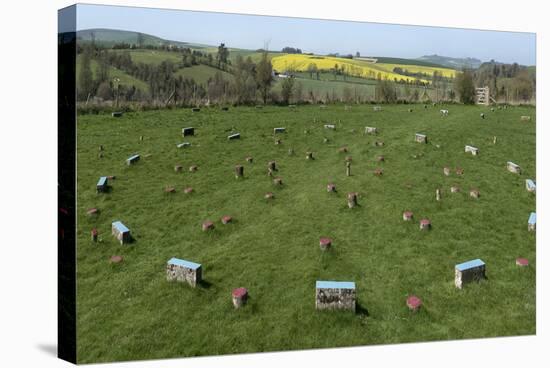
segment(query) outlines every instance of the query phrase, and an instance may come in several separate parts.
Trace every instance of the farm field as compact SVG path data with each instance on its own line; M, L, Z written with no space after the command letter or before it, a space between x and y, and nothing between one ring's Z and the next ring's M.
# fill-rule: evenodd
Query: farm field
M77 116L77 337L78 363L301 349L535 334L535 233L526 231L529 213L535 210L535 196L525 190L525 178L535 179L535 108L515 107L491 112L488 107L452 105L382 105L382 111L373 111L372 105L329 105L323 109L315 106L214 109L205 107L199 112L181 109L128 113L117 119L108 114ZM357 288L357 313L315 311L315 280L355 281ZM204 283L196 288L166 280L166 262L174 256L202 264ZM486 262L488 279L459 290L454 285L454 265L477 258ZM119 220L129 228L135 241L122 247L111 234L111 223ZM236 310L231 303L231 290L245 286L251 294L247 306ZM276 187L267 175L267 161L275 160L284 185ZM97 194L95 186L100 176L115 175L110 192ZM410 312L404 302L411 293L420 297L424 306L416 313ZM359 206L350 210L346 203L347 192L359 192ZM332 237L332 248L324 252L319 249L319 237ZM444 166L464 169L464 175L443 176ZM521 165L521 176L506 171L507 160ZM432 230L419 231L419 219L430 218ZM125 160L136 152L142 156L138 163L126 167ZM181 128L194 126L196 136L182 138ZM464 153L465 144L480 148L478 157ZM244 179L235 179L233 166L244 165ZM428 144L414 143L414 133L427 134ZM352 156L352 176L346 176L345 156ZM527 258L531 264L523 269L514 264L517 257ZM212 220L216 227L207 233L201 230L202 222ZM378 135L363 135L365 125L379 128ZM403 222L402 213L408 209L414 213L413 222ZM99 242L90 241L91 228L99 229ZM234 222L223 226L220 220L223 215L233 216ZM480 189L480 199L469 198L470 188ZM108 263L113 254L125 258L121 264ZM242 139L229 141L227 135L240 131ZM100 209L95 218L85 214L91 207ZM327 193L327 183L335 183L338 192ZM435 201L435 188L442 188L442 201ZM286 133L274 135L274 127L286 127ZM188 140L192 146L179 149L175 145ZM263 198L268 191L276 195L271 202ZM325 123L336 124L336 130L323 129ZM305 160L305 152L313 152L315 160ZM521 115L531 115L532 121L520 122ZM164 193L166 186L174 186L176 193ZM449 192L452 185L460 186L460 193ZM441 116L438 109L449 109L449 116ZM381 177L372 174L376 168L384 169ZM175 173L174 165L183 165L183 172ZM192 165L198 165L196 173L186 170ZM374 141L384 141L383 147L373 146ZM348 147L349 153L339 153L340 147ZM379 155L385 156L385 162L376 162ZM105 147L100 159L98 145ZM185 195L186 186L195 190Z

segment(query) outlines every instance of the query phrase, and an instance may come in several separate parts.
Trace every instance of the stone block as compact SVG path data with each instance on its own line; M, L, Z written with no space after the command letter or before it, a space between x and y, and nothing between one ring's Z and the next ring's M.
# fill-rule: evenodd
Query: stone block
M202 265L200 264L176 258L172 258L167 262L166 271L167 281L187 282L190 286L195 287L202 281Z
M316 295L315 304L317 310L346 310L355 312L356 308L356 287L354 282L328 281L316 281Z
M462 263L455 266L455 286L460 289L466 284L471 282L478 281L485 279L486 275L485 274L486 270L485 263L479 259L472 260Z

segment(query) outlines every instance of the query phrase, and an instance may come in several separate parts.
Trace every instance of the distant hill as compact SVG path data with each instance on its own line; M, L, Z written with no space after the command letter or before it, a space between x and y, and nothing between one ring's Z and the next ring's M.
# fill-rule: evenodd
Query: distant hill
M444 67L449 67L446 65L426 60L416 59L395 58L393 57L373 57L379 63L394 64L409 65L413 65L439 68Z
M204 45L197 44L178 41L166 40L159 37L143 33L132 31L108 29L102 29L99 28L95 29L91 29L81 30L77 32L77 39L81 42L91 42L94 36L96 44L101 45L106 47L110 47L118 43L138 44L139 35L141 34L143 46L153 46L170 45L182 47L199 48L208 47Z
M425 62L435 63L436 64L455 69L459 69L465 67L478 68L482 63L482 61L478 59L469 57L463 58L457 58L442 56L434 54L435 55L426 55L416 59Z

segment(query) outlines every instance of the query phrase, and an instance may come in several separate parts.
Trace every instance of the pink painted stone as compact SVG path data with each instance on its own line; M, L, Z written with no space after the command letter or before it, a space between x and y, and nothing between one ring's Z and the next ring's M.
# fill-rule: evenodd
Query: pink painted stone
M202 225L202 230L205 231L206 231L214 229L214 223L211 221L205 221Z
M411 311L418 311L420 308L422 304L422 303L421 299L416 296L412 295L408 297L406 303L408 307Z
M96 208L92 208L88 210L87 213L89 215L95 215L99 213L99 210Z
M409 211L405 211L404 213L403 211L403 220L406 221L411 221L413 217L413 212Z
M327 185L327 192L336 192L336 188L335 184L330 183L328 184Z
M321 250L326 250L331 247L332 241L330 238L326 237L321 237L319 242Z
M231 222L232 222L232 217L227 215L222 217L221 221L223 224L227 224Z
M110 257L110 263L121 263L123 261L123 257L118 255L113 255L115 256Z
M274 194L271 192L269 192L265 194L264 197L264 198L269 200L274 198Z
M429 219L422 219L420 222L420 229L423 230L427 230L431 228L431 223Z
M248 291L246 288L240 287L241 288L237 288L232 291L232 301L235 308L239 308L246 304L248 297Z
M529 261L525 258L517 258L516 261L516 265L521 267L525 267L529 265Z
M193 188L192 187L188 187L184 189L184 193L189 194L193 192Z

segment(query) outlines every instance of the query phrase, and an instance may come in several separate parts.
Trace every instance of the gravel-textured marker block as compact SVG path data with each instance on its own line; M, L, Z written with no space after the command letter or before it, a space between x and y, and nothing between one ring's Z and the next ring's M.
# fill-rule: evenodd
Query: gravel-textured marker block
M176 258L172 258L167 262L166 271L166 276L168 281L187 282L191 287L196 287L202 280L202 265L200 264Z
M452 194L453 193L458 193L460 192L460 188L457 186L451 186L450 190Z
M419 143L427 143L427 136L423 134L416 133L415 136L415 141Z
M282 178L278 177L276 177L275 179L274 177L273 184L277 186L282 186L283 184Z
M138 154L137 154L130 156L126 161L126 162L128 166L132 165L136 163L140 160L140 155Z
M336 192L336 188L335 184L331 183L330 183L328 184L327 185L327 192Z
M529 116L521 116L521 121L530 121L531 119L531 117Z
M470 192L470 197L476 199L478 199L480 197L480 193L478 189L471 189Z
M465 153L470 153L475 156L477 156L479 153L479 149L477 147L466 145L465 148Z
M510 161L508 161L507 164L507 170L510 172L517 174L521 174L521 170L520 166Z
M253 157L248 156L248 157L245 158L246 162L249 163L253 163Z
M284 133L286 129L283 127L276 127L278 128L274 128L273 131L275 133Z
M189 167L189 172L196 172L198 170L198 166L194 165L193 165Z
M235 177L238 178L242 178L244 175L244 167L241 165L236 165L235 168Z
M380 155L376 157L376 161L379 162L383 162L385 161L385 157L382 155Z
M108 178L104 176L102 177L100 177L96 185L96 189L97 193L107 192L106 191L108 190Z
M319 241L320 249L323 250L327 250L331 247L332 241L330 238L326 237L321 237Z
M444 167L443 170L443 172L445 176L449 176L450 174L450 168L448 167Z
M428 219L422 219L420 222L419 226L420 230L427 230L431 229L431 221Z
M317 310L347 310L355 312L356 308L356 287L354 282L330 281L316 281L316 291L315 306Z
M175 193L175 188L171 186L167 186L166 188L165 186L164 192L167 193Z
M112 117L121 117L123 116L123 112L117 111L119 112L112 112Z
M517 258L516 261L516 265L522 267L527 267L529 265L529 261L525 258Z
M186 128L182 128L182 134L184 137L187 136L194 136L194 127L184 127Z
M232 222L232 217L227 215L226 215L221 218L221 222L224 224L228 224Z
M191 143L187 142L183 142L179 144L177 144L177 148L183 148L191 146Z
M485 264L481 259L476 259L470 261L459 264L455 266L455 286L460 289L466 284L475 281L479 281L486 278L485 274L486 270Z
M536 214L535 212L531 212L528 221L528 231L536 231Z
M214 223L211 221L206 221L202 223L202 230L205 231L213 230L214 228Z
M123 257L119 255L115 255L110 257L109 262L112 263L117 264L122 262L123 261Z
M193 192L193 188L192 187L188 187L184 189L184 193L187 194L189 194Z
M336 128L334 124L326 124L325 123L324 128L327 129L335 130Z
M241 139L240 138L240 133L236 133L231 135L230 135L226 138L229 140Z
M353 208L357 206L358 204L358 193L354 192L350 192L352 193L348 193L347 198L347 203L349 208Z
M409 211L405 211L404 213L403 211L403 220L406 221L411 221L413 218L413 212Z
M248 299L248 291L246 288L240 287L241 288L237 288L232 291L232 302L235 308L239 308L245 305Z
M374 135L378 133L378 129L375 127L367 127L369 126L365 127L365 134L370 134Z
M99 214L99 209L95 208L91 208L87 210L87 215L90 216L94 216Z
M91 231L91 239L93 242L97 242L98 238L98 230L95 228L94 227Z
M178 173L182 172L183 168L181 165L176 165L174 166L174 170L177 174Z
M533 193L536 193L536 186L535 182L531 179L526 179L525 183L526 185L526 190Z
M268 169L271 169L273 171L277 171L276 164L276 162L275 161L271 161L269 162L268 163Z
M412 295L408 297L406 301L406 304L409 309L414 312L418 311L422 305L422 303L421 299L414 295Z
M131 240L131 236L130 231L123 223L119 221L116 221L112 223L112 235L121 243L119 244L129 243Z

